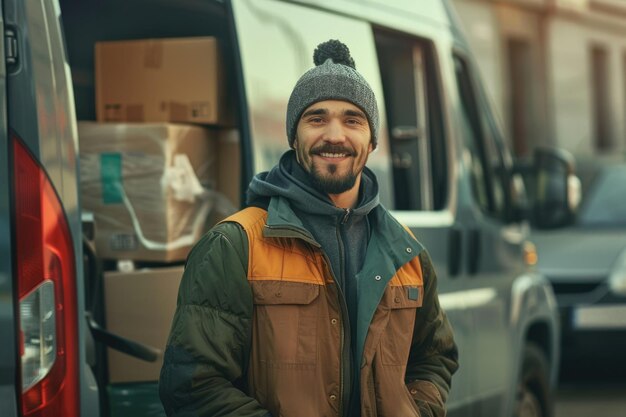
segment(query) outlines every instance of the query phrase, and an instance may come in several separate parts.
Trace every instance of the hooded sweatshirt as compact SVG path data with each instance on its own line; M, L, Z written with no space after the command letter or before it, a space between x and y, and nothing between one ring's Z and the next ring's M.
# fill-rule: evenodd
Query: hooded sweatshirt
M314 239L321 247L328 259L332 272L344 298L348 313L347 330L350 335L350 345L355 346L355 332L350 324L356 322L357 302L357 289L356 275L362 267L370 235L370 227L367 216L371 210L379 204L378 185L374 174L366 166L362 172L358 202L354 209L337 208L327 194L315 188L308 174L296 160L294 151L290 150L281 157L279 164L270 171L256 175L249 186L247 204L267 209L270 198L281 196L289 201L293 210ZM351 409L358 409L358 393L353 393L351 401Z

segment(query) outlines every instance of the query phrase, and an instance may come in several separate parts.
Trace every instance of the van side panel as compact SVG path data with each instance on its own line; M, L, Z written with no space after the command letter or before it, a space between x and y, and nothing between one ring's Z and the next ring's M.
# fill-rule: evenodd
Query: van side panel
M15 384L17 379L17 357L16 346L11 335L16 335L15 303L13 297L14 292L12 260L13 255L12 246L11 205L11 185L12 177L11 173L10 150L6 110L6 71L4 58L0 68L0 332L5 342L0 343L0 402L3 414L9 417L17 416L17 403L16 396L18 388ZM5 42L4 11L0 7L0 21L2 21L2 29L0 33L0 56L5 56Z
M400 16L404 16L412 20L419 20L423 22L428 22L439 25L448 25L448 17L443 2L437 1L393 0L395 1L383 0L362 0L358 2L348 1L322 0L294 0L296 2L322 8L327 8L335 12L348 14L352 16L374 22L379 21L389 21L389 17L393 15L394 19Z
M86 328L84 317L84 298L82 258L82 238L80 212L78 202L77 137L72 86L60 23L60 8L57 0L47 0L39 2L22 2L14 0L6 0L5 5L7 23L16 28L19 58L17 67L7 75L8 124L10 129L20 137L48 175L62 204L72 235L75 257L78 321L76 325L79 343L79 366L82 416L98 416L98 398L93 376L86 362L85 340L91 337Z

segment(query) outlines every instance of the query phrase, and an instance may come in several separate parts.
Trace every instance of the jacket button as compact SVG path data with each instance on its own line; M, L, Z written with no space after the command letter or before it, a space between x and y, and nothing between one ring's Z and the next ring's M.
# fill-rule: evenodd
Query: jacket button
M337 319L333 318L332 320L331 318L331 323L334 325L336 325L338 321Z
M379 275L377 275L376 277L375 275L375 280L379 281L383 278Z
M418 390L414 388L410 390L410 392L413 396L414 395L418 393Z
M331 401L335 401L337 398L337 396L333 394L331 395L329 396L331 397L329 397Z
M278 293L275 293L275 296L278 298L282 297L282 294L280 292L276 292Z
M406 252L409 253L413 252L412 251L412 250L409 246L407 249L406 247Z
M395 303L399 303L400 302L400 298L399 297L395 297L394 300Z

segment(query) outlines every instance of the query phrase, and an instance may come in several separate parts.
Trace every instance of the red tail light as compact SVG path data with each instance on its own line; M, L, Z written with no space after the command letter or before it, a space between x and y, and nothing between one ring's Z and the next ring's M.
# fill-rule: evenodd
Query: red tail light
M22 387L21 400L23 416L78 416L78 356L75 257L70 229L58 196L44 171L18 138L13 135L14 153L14 171L17 284L19 299L21 374Z

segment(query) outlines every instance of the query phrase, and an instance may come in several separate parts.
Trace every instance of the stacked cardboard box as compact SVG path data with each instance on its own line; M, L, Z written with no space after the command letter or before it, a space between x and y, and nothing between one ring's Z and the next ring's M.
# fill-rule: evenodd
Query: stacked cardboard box
M225 93L225 83L218 41L213 37L158 39L106 42L96 43L96 103L98 123L79 122L79 133L81 153L81 185L83 209L94 212L97 233L95 241L98 254L101 258L164 262L183 261L189 250L206 228L231 213L239 204L239 146L235 129L225 127L233 123L232 112Z
M95 54L96 98L97 120L101 122L163 122L198 123L214 125L233 125L233 114L229 100L231 95L226 94L226 85L218 41L212 37L158 39L104 42L97 43Z
M135 124L79 122L81 177L81 196L83 209L94 213L96 233L95 242L98 255L102 258L168 262L184 260L189 250L205 230L207 221L215 206L218 162L216 133L200 126L168 124Z
M214 37L138 40L97 43L96 48L96 122L79 122L81 181L81 202L83 210L93 213L95 225L95 243L97 255L104 259L146 261L167 263L183 261L191 248L205 230L234 211L240 202L240 162L238 132L234 128L233 113L226 87L218 42ZM106 329L125 338L164 350L176 304L176 297L183 270L179 265L127 271L106 271L104 277ZM158 380L162 357L155 363L144 362L113 350L108 350L109 382L118 383Z
M104 278L104 290L106 302L106 326L109 331L128 339L161 350L156 362L147 362L111 349L108 350L109 381L113 383L120 383L158 380L164 352L176 306L177 293L183 271L183 267L172 267L168 268L149 269L131 272L106 272Z

